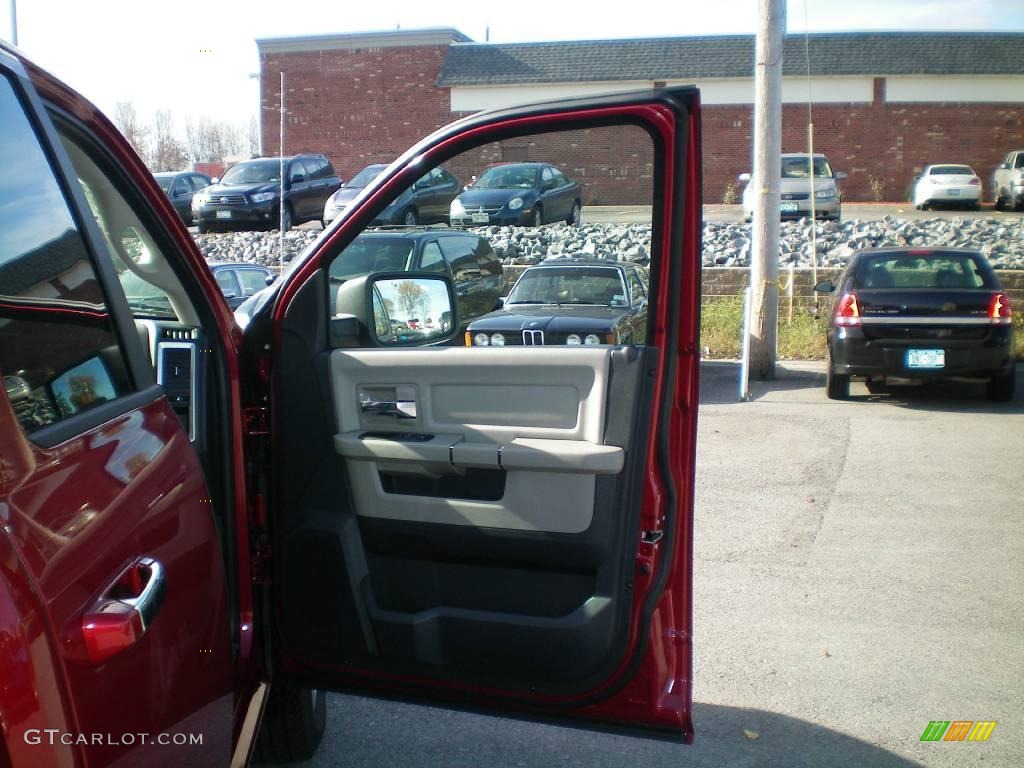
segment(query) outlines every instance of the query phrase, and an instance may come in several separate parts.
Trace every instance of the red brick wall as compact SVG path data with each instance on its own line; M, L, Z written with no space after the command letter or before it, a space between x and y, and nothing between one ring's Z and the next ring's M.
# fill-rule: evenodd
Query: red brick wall
M264 153L276 156L279 144L279 109L280 71L285 70L286 113L285 153L322 152L328 156L343 179L349 178L368 164L391 161L427 133L451 121L449 90L436 88L435 82L448 46L413 46L261 55L262 118Z
M449 91L435 84L447 46L429 46L263 55L262 60L263 137L266 154L274 154L278 145L279 71L286 71L286 153L308 151L326 153L345 180L369 163L390 161L423 136L466 113L451 113ZM1024 146L1024 115L1018 104L901 104L884 102L884 78L876 78L874 102L814 106L815 150L829 155L835 169L850 174L842 189L847 201L873 201L871 178L880 180L885 201L903 200L916 171L929 162L961 162L971 164L981 176L989 200L992 172L1007 151ZM492 161L525 159L551 161L585 185L585 204L630 204L650 202L652 163L649 139L635 128L599 129L589 135L572 133L493 145L454 161L450 169L464 182ZM707 106L703 107L704 203L720 203L730 182L740 191L737 175L751 169L753 106ZM783 107L783 152L807 148L807 105L790 104Z

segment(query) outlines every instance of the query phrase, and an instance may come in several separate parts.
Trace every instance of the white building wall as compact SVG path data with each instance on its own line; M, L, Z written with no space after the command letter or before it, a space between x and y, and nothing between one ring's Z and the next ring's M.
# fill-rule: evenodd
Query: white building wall
M1004 102L1024 102L1024 76L982 76L892 76L887 78L886 89L886 102L974 102L981 103Z
M510 107L540 101L613 93L650 88L654 84L650 81L606 81L602 82L483 86L458 86L451 88L451 107L453 111L474 111ZM814 103L834 103L871 102L873 98L873 78L867 77L811 78L810 90ZM670 81L669 85L695 84L700 88L702 104L721 105L753 104L754 84L752 77L731 79L710 79L691 81ZM784 78L783 83L783 103L806 103L808 96L808 81L803 78Z

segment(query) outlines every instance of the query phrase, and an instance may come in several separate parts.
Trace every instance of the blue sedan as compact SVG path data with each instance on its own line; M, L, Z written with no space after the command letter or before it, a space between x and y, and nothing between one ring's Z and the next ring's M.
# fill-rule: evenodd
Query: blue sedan
M451 226L540 226L546 223L564 221L571 225L579 225L581 209L581 188L579 183L568 178L556 167L547 163L526 162L496 164L489 167L450 204L450 219Z

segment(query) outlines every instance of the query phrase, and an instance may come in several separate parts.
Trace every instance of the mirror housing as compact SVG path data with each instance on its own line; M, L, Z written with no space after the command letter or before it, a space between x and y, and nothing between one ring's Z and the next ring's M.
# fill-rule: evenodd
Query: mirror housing
M420 178L414 183L413 188L416 190L428 188L430 185L430 180L428 179Z
M751 174L748 172L746 172L741 174L737 177L739 182L744 182L749 183L751 179Z
M303 174L297 174L289 179L289 184L296 184L303 183L307 180Z
M265 284L268 286L272 285L276 281L277 275L273 273L266 275Z
M834 174L836 179L841 180L849 178L847 173L842 171L839 171Z
M211 179L210 185L214 185L219 183L222 177L216 176Z
M222 288L222 293L225 299L225 300L229 300L233 299L238 298L238 294L232 289L223 290Z
M455 338L459 329L455 285L450 275L431 272L380 272L347 280L339 287L335 305L336 314L331 318L329 332L331 348L388 348L445 344Z
M826 293L826 294L834 292L835 287L831 280L825 280L817 282L813 289L815 293Z

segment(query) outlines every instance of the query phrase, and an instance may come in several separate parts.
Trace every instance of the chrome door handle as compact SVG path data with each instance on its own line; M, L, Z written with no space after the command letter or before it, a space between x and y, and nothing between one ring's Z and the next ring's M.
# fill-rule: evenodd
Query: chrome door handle
M381 416L393 416L399 419L417 419L416 401L406 400L381 401L363 397L360 401L360 407L363 413Z
M98 664L136 643L147 632L162 604L166 589L164 569L158 561L149 557L140 557L125 569L114 581L93 607L82 618L82 631L88 656L92 663Z

